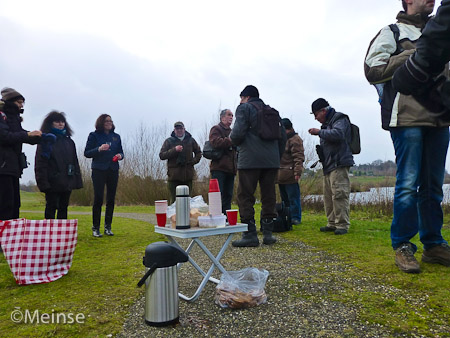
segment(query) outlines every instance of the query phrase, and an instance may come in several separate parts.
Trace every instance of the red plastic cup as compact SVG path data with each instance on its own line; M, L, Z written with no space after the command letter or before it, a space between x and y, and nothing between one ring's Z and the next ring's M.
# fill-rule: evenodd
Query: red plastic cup
M168 204L167 200L159 200L155 201L155 212L157 219L157 225L161 227L165 227L166 223L167 215L167 210Z
M209 190L209 192L220 192L218 180L216 179L210 179Z
M238 224L237 223L238 210L236 209L229 209L231 210L226 210L227 218L228 218L228 222L230 226Z
M118 155L115 155L112 159L113 162L118 162L119 160L119 159Z
M166 213L158 213L156 214L157 220L157 225L160 227L165 227L166 223L167 215Z

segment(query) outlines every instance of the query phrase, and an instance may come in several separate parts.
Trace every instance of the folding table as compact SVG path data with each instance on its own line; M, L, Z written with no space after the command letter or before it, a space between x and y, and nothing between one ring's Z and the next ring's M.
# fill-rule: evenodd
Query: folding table
M187 229L177 229L166 227L155 226L155 232L165 235L169 241L183 250L189 255L189 261L193 266L203 277L203 279L198 288L192 297L188 297L179 292L179 297L187 301L195 301L199 296L208 281L218 284L219 280L215 278L211 277L216 266L221 273L226 273L226 271L220 262L221 258L231 241L233 234L236 233L247 231L248 225L239 223L237 225L212 228L200 228L196 227ZM216 257L215 257L201 240L201 237L213 236L227 234L228 236ZM212 264L207 273L198 265L190 255L190 252L196 243L208 257L212 263ZM175 238L188 239L193 239L185 250L177 242ZM178 263L177 269L179 269L183 263Z

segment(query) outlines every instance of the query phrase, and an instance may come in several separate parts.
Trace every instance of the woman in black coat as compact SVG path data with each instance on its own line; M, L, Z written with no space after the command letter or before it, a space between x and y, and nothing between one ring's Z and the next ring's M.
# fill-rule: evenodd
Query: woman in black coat
M73 189L78 189L82 188L82 180L79 163L76 152L75 144L71 138L72 131L66 120L64 113L56 111L51 111L45 118L41 127L42 133L52 134L56 136L56 140L54 144L40 144L37 148L35 160L35 174L38 187L40 191L45 193L46 200L45 215L45 219L54 219L57 210L57 219L67 219L67 210L71 193Z

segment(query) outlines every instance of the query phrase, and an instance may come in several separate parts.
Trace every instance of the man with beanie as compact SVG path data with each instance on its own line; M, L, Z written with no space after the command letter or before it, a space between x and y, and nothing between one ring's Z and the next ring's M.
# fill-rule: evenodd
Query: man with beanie
M335 111L324 98L319 98L312 103L312 110L311 114L314 114L316 120L322 124L321 129L314 128L308 129L311 135L319 136L320 140L320 146L318 149L319 158L321 159L323 170L323 190L324 206L328 222L326 226L319 228L323 232L334 232L335 235L342 235L347 233L350 226L349 217L349 213L350 209L349 204L350 188L349 169L354 164L353 157L350 147L351 137L351 128L349 119L346 115Z
M200 161L202 154L201 150L196 141L185 129L183 122L178 121L174 125L174 129L170 137L165 140L159 154L160 160L167 160L168 187L170 194L170 205L176 200L176 187L179 185L187 185L189 188L189 192L192 193L192 182L195 173L194 166L196 164Z
M213 148L220 149L223 151L222 156L218 159L211 160L210 168L211 178L218 180L220 192L221 192L222 211L226 216L226 210L231 209L231 205L234 187L234 181L237 170L236 148L232 146L232 142L229 136L231 132L231 126L233 119L233 113L228 109L223 109L220 114L220 123L211 128L209 136L209 140Z
M238 178L239 182L237 195L240 217L242 223L248 224L248 231L244 233L242 239L233 241L232 245L236 247L254 247L259 246L254 215L255 192L258 184L260 185L261 201L262 205L261 212L261 227L263 231L263 244L269 245L275 243L276 239L272 236L273 226L273 219L277 216L275 211L276 197L275 184L281 156L284 150L286 142L286 134L280 122L278 126L280 139L270 140L262 139L258 133L258 121L262 118L261 109L266 107L264 103L259 97L259 92L255 86L249 85L244 88L240 95L241 100L235 114L236 118L230 137L238 152Z
M420 48L420 37L429 20L434 8L435 2L430 0L402 0L403 10L398 13L396 23L382 28L369 45L364 64L366 78L372 84L383 85L383 92L381 102L382 128L389 131L395 151L397 169L391 229L391 244L395 254L395 263L400 270L407 273L420 273L420 264L414 256L418 247L410 240L418 234L423 247L422 262L443 264L450 267L450 247L442 235L443 217L442 204L446 157L448 149L450 117L446 114L437 114L420 103L421 98L409 88L400 90L406 94L397 92L393 85L398 84L402 77L390 81L396 69L410 71L422 79L428 77L418 68L414 68L420 63L427 66L434 76L439 76L443 69L448 74L448 59L439 61L435 58L425 59L410 56L416 51L416 42ZM434 31L442 41L439 45L432 44L432 54L441 57L448 56L448 39L443 36L446 26L434 21ZM414 86L413 77L406 79L410 86ZM392 27L398 31L397 37Z
M25 100L24 96L12 88L3 88L1 91L2 98L0 102L0 220L14 219L19 218L20 199L19 180L23 171L27 166L25 155L22 152L22 143L35 144L39 143L42 135L41 131L37 130L29 132L24 130L21 125L22 119L20 115L23 111L23 107Z
M291 219L293 224L297 225L301 223L301 209L299 180L303 171L303 163L305 159L303 141L293 128L292 122L287 118L283 118L281 121L286 131L287 139L285 149L280 162L280 168L278 171L278 184L282 200L286 206L290 208Z

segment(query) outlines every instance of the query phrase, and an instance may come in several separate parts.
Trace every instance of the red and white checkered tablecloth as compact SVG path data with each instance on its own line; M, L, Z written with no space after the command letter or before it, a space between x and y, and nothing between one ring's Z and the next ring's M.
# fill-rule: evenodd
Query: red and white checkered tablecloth
M74 252L77 242L77 220L36 220L16 219L7 221L0 221L0 242L6 258L12 272L16 280L17 284L21 285L41 283L47 283L58 279L67 273L71 266Z

